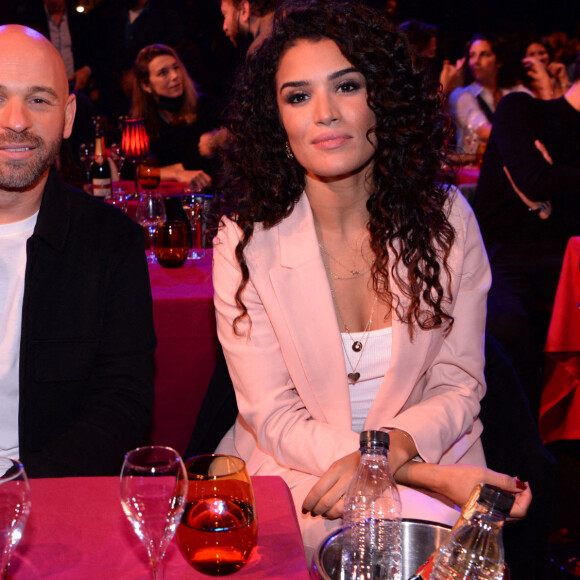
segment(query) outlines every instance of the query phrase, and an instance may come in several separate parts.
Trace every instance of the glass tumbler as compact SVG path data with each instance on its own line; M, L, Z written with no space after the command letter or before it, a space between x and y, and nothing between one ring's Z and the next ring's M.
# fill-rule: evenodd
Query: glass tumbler
M170 221L165 222L156 229L154 241L154 252L160 265L167 268L176 268L182 266L186 261L189 249L188 236L188 227L183 221Z
M256 510L252 485L243 460L237 457L225 455L203 455L187 460L185 464L189 481L188 498L183 518L177 530L177 537L182 554L196 570L209 575L226 575L237 571L247 562L256 543L257 533Z

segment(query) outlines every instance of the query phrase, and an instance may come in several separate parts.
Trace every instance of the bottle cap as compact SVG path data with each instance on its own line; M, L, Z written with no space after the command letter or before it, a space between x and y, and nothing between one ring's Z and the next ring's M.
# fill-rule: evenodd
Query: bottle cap
M360 447L383 447L387 449L389 448L390 439L388 433L383 431L373 430L366 431L362 431L360 434Z
M515 500L514 494L492 485L484 484L482 487L478 502L483 505L491 509L498 511L506 516L509 514Z

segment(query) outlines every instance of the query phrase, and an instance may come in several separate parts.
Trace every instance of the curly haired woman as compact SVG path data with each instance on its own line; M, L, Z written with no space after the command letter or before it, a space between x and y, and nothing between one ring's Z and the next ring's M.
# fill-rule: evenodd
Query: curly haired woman
M453 523L474 484L483 479L517 492L518 480L486 470L480 438L479 402L485 391L483 347L486 297L490 282L489 266L475 219L465 199L436 182L447 126L440 114L441 98L428 94L422 75L413 69L405 38L372 10L338 2L293 2L278 10L273 31L239 78L229 113L230 146L225 161L224 193L231 203L214 243L214 279L218 332L236 392L240 416L217 450L242 456L252 474L282 475L292 490L308 555L332 528L340 525L344 492L359 463L358 438L364 428L390 431L390 466L400 486L404 516ZM516 511L524 512L531 492L521 492Z

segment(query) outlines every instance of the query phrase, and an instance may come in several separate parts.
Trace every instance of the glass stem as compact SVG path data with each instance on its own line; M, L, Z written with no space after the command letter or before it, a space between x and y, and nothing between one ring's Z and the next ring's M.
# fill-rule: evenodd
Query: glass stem
M163 564L163 560L159 560L152 558L149 560L151 561L152 573L153 580L163 580L164 576Z
M155 253L154 249L155 239L156 226L148 226L149 242L149 259L151 262L155 261Z

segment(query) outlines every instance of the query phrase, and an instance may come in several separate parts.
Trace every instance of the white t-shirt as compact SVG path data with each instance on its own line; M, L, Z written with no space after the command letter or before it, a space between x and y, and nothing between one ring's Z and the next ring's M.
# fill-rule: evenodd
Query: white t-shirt
M354 369L360 373L360 377L354 384L349 381L351 409L352 430L358 433L362 431L366 418L375 398L377 392L390 363L392 346L392 327L381 329L369 332L365 340L365 332L347 333L340 333L343 342L346 366L349 373ZM362 352L355 353L352 349L353 339L366 343Z
M26 243L33 233L38 213L20 222L0 225L0 454L19 458L18 421L19 397L19 363L23 297L26 262Z

